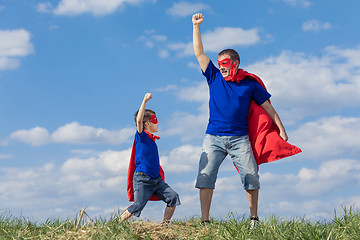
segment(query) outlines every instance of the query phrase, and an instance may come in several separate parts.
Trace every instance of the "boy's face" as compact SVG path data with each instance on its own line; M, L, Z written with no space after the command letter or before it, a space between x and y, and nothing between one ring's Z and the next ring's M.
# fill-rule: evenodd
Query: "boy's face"
M151 133L156 132L158 132L158 121L156 115L152 115L151 118L151 120L145 123L146 130Z

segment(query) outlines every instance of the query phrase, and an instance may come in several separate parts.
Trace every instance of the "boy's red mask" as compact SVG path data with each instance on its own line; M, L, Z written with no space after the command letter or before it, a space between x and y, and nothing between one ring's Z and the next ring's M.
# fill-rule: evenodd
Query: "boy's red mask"
M157 124L158 122L156 115L152 115L150 119L150 120L153 124Z

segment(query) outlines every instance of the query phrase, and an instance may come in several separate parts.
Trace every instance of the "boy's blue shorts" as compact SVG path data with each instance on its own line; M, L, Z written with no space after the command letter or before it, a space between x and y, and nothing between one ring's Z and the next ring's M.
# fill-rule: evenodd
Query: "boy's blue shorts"
M143 209L149 200L152 195L154 195L160 199L167 203L167 207L172 207L180 205L180 201L179 196L170 186L161 179L161 177L156 178L152 178L146 174L142 172L135 172L133 178L134 198L134 202L127 210L133 215L139 217Z

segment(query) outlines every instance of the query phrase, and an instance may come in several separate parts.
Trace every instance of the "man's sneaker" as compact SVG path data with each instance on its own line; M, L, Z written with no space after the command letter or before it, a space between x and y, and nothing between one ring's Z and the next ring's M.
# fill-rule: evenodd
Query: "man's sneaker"
M258 216L251 216L250 221L250 230L255 229L257 226L258 228L259 223L259 219Z
M202 220L201 223L202 226L206 226L211 225L211 221L209 220Z
M169 226L170 224L170 220L163 220L161 223L161 225L165 226Z

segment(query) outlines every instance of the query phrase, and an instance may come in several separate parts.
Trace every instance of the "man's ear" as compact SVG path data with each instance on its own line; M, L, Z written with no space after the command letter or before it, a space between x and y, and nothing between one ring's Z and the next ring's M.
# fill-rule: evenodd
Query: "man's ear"
M240 62L237 60L235 62L238 69L239 67Z

